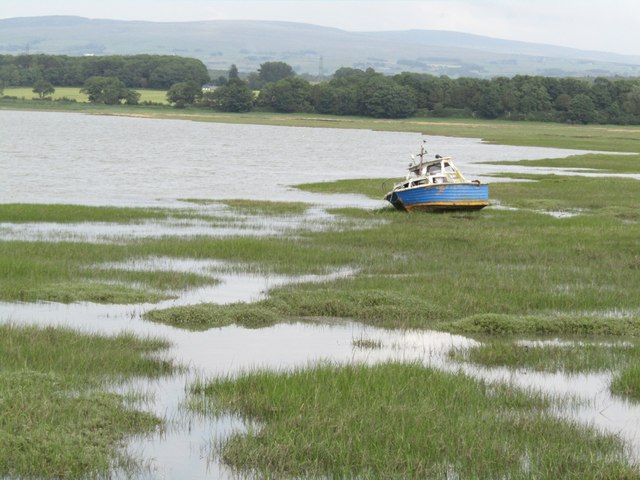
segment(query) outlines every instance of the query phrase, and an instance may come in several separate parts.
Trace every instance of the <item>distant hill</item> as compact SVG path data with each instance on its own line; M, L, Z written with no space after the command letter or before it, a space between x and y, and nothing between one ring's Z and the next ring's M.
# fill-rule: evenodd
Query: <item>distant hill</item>
M133 54L139 53L172 54L199 58L212 70L226 70L235 63L241 72L255 71L261 63L268 61L286 61L299 73L330 74L340 67L371 68L389 74L410 71L457 77L463 76L486 77L521 74L553 76L640 76L640 57L580 50L547 45L512 41L462 33L427 30L416 30L381 32L353 32L314 25L287 22L230 20L170 23L89 19L69 16L49 16L0 19L0 54L43 53L77 55Z

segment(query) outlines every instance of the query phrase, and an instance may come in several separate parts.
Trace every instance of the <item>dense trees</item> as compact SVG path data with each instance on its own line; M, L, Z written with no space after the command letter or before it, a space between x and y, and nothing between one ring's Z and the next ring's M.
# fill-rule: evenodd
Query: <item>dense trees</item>
M219 109L226 112L247 112L252 110L254 101L254 96L252 91L243 81L231 81L218 90L214 92L214 98Z
M274 83L266 83L263 87L258 98L258 105L274 111L286 113L297 112L310 112L314 110L311 104L311 85L306 81L297 77L289 77L280 80Z
M407 117L416 114L443 117L453 116L584 123L640 124L640 78L597 78L593 79L561 78L522 75L489 79L445 77L406 72L393 76L384 76L370 68L365 70L348 67L338 68L330 81L312 84L296 75L292 67L284 62L264 62L257 71L242 77L234 65L227 74L216 79L217 89L203 93L201 86L211 80L205 67L199 60L170 56L147 55L90 57L74 57L47 55L0 55L0 86L33 86L35 91L42 99L48 94L44 86L84 86L92 101L109 103L125 101L131 103L138 101L132 88L151 88L168 89L167 99L176 106L198 105L231 112L244 112L254 108L282 112L314 112L338 115L360 115L389 118Z
M185 106L193 104L202 94L202 87L195 82L191 81L183 82L174 83L169 89L166 96L168 101L179 108L184 108Z
M272 61L270 62L266 62L261 64L258 70L258 78L263 84L276 82L296 75L291 66L284 62L278 61Z
M632 86L626 94L624 103L623 104L623 108L628 112L633 115L640 116L640 84Z
M246 83L238 78L230 80L224 85L204 94L201 104L204 106L208 106L224 112L247 112L253 109L254 98L253 93Z
M221 111L228 112L248 112L253 108L254 100L254 96L252 91L246 82L240 79L237 67L233 65L229 68L228 77L224 82L217 82L222 85L213 90L204 92L199 103L202 106L214 108Z
M593 100L587 94L582 93L578 94L570 100L567 110L567 117L571 122L587 124L595 121L597 113Z
M89 100L93 103L101 103L109 105L118 104L123 100L128 104L137 104L140 96L138 92L128 89L122 81L115 77L94 76L86 80L83 87L80 91L88 95Z
M55 88L48 82L44 80L38 80L34 85L32 89L33 93L38 93L40 100L44 100L48 95L52 95L55 91Z
M476 116L484 118L504 118L528 120L586 123L599 123L640 124L640 78L608 79L601 77L594 79L557 78L519 75L512 78L500 77L489 80L470 78L451 79L446 77L437 77L421 74L404 73L391 78L395 81L411 89L414 93L416 106L426 114L437 116Z
M340 68L329 83L315 86L313 94L315 109L320 113L326 113L340 115L363 115L377 117L393 118L408 117L416 111L416 94L411 88L389 77L384 76L370 69L366 71L348 68Z
M167 89L175 83L188 81L203 85L209 81L208 71L200 60L175 56L149 55L82 57L73 57L58 55L0 55L0 84L7 86L32 86L38 81L42 80L56 86L81 86L88 78L98 76L118 78L128 88L148 88Z

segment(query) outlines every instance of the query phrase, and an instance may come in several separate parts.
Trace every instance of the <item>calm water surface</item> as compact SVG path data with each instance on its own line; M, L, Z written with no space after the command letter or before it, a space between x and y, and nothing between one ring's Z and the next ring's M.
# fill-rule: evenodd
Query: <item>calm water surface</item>
M181 198L217 199L236 198L311 202L326 205L379 206L383 203L352 195L329 196L306 193L291 188L292 184L352 178L396 178L403 175L411 153L415 153L424 137L432 154L451 155L466 176L473 179L496 171L514 171L519 168L481 165L480 161L555 158L584 152L567 150L487 145L478 140L371 131L219 124L58 113L0 111L0 202L76 203L92 205L185 206ZM390 332L345 321L332 324L291 323L255 330L232 326L201 332L191 332L146 322L141 315L152 308L208 302L224 303L260 300L270 288L287 283L329 280L357 273L341 270L327 276L285 277L230 273L231 266L223 263L156 258L127 265L119 268L191 271L221 279L220 284L183 293L178 299L154 305L39 304L0 303L0 322L60 325L91 332L110 334L128 331L168 338L174 345L167 355L190 367L189 372L162 380L133 382L130 386L153 394L145 407L168 420L167 432L133 439L126 449L147 467L139 478L222 478L234 476L211 456L211 438L223 438L243 423L228 416L213 420L191 416L179 407L185 398L185 388L196 378L232 374L250 368L293 368L324 360L336 362L403 360L421 361L441 369L463 369L472 375L492 381L502 380L552 393L576 396L575 406L558 414L620 434L631 446L635 457L640 450L640 410L637 405L612 397L608 391L609 375L554 375L499 369L482 369L449 363L447 351L476 343L464 337L429 331ZM64 238L89 241L113 237L134 238L175 233L212 235L220 231L208 224L183 221L168 225L141 224L115 227L105 224L55 226L39 224L22 225L0 224L0 240L19 238L49 240ZM281 234L297 230L308 219L273 219L247 228ZM352 341L361 339L380 340L382 348L373 350L357 348ZM248 231L246 226L222 219L221 224L231 235ZM314 224L326 220L321 212L310 210ZM526 169L545 172L550 169Z
M356 196L321 196L294 190L289 185L352 178L396 178L404 176L411 155L416 153L423 138L427 140L429 153L452 156L466 177L473 179L485 173L514 170L518 168L478 164L485 161L555 158L585 152L558 149L489 145L474 139L428 136L418 134L358 130L223 124L47 112L0 111L0 202L110 204L134 206L173 202L182 198L218 199L229 198L318 201L342 205L366 202L373 206L380 205Z

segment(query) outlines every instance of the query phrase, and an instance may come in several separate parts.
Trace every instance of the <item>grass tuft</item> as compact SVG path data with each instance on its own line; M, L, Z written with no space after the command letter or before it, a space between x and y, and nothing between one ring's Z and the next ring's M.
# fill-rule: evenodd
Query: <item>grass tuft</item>
M174 307L149 311L145 314L145 318L149 320L191 330L206 330L212 328L218 328L234 324L248 328L261 328L277 324L281 319L277 314L268 309L258 305L243 303L235 303L230 305L208 304L201 304L183 307Z
M625 366L638 362L640 358L640 348L636 345L632 346L625 344L604 344L596 342L568 342L564 344L552 345L530 345L526 343L517 343L507 340L493 340L476 347L465 349L456 349L449 353L452 359L460 361L468 361L490 367L499 366L504 366L515 369L531 369L536 371L555 372L567 372L571 373L601 371L616 371Z
M611 386L612 392L621 395L628 397L636 401L640 400L640 367L637 362L624 368L613 380Z
M640 337L640 325L635 318L611 318L592 316L529 316L498 314L478 314L458 320L444 323L440 326L449 331L461 334L502 336L509 335L539 335L543 336L554 335L599 336Z

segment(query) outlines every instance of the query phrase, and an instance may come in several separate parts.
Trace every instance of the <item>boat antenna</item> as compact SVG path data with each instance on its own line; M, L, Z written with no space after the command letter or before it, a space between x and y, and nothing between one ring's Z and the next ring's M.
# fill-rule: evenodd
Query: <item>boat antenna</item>
M420 153L418 155L420 158L420 169L422 169L423 159L424 161L424 155L428 154L427 153L427 151L425 148L426 140L423 140L421 147Z

